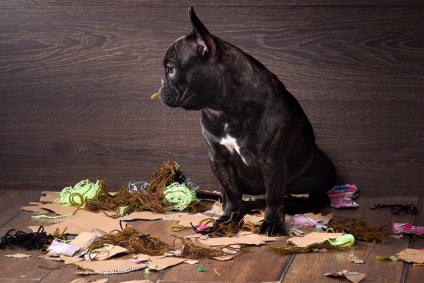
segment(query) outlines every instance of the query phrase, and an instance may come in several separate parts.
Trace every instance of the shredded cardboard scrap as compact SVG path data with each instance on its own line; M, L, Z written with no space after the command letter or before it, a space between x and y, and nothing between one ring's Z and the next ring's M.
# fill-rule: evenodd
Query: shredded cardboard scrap
M53 212L58 215L66 215L74 213L77 209L76 207L68 206L64 206L60 204L48 203L43 203L45 204L41 204L26 206L22 207L21 209L25 211L42 213Z
M279 237L269 237L264 235L256 234L246 232L244 233L239 233L232 237L231 238L227 237L211 238L203 236L198 236L198 241L203 245L211 247L216 246L239 245L262 245L267 242L276 241ZM193 238L198 235L194 235Z
M30 258L31 256L31 255L19 253L14 253L16 254L6 255L5 256L5 257L10 258Z
M95 280L93 282L93 279L89 279L80 278L76 279L70 282L71 283L104 283L108 282L108 279L107 278Z
M72 263L84 271L79 271L75 274L82 274L86 275L91 274L114 274L125 273L145 268L149 266L149 264L137 264L132 262L127 259L115 259L117 260L97 261L84 261Z
M423 264L424 262L424 250L415 249L407 248L399 253L397 258L406 262L419 264Z
M128 253L128 249L118 246L113 246L109 247L105 247L100 250L96 250L91 253L90 255L86 254L85 259L90 260L103 261L113 257L119 254Z
M325 273L324 276L336 278L343 278L355 283L358 283L363 280L366 276L366 274L361 273L352 271L344 270L339 272L333 273Z
M57 228L62 233L66 228L66 233L73 234L79 234L83 232L90 232L94 228L102 230L108 233L114 230L120 230L119 219L114 219L107 216L103 214L94 213L83 210L79 210L73 215L61 219L59 220L63 222L58 223L48 226L44 226L45 231L49 234L54 234ZM38 230L39 226L28 226L34 232Z
M216 219L218 218L206 216L202 214L198 213L199 214L189 215L182 215L176 219L178 221L178 225L180 225L186 227L191 227L191 223L196 226L197 225L202 221L211 218Z
M47 203L53 203L56 199L60 197L60 196L59 192L46 191L42 191L42 196L40 198L40 202Z
M246 214L243 219L246 222L250 222L255 223L263 221L264 217L263 215L259 214Z
M205 215L209 215L213 217L220 217L224 213L222 209L222 203L218 201L213 204L211 209L207 211L204 212Z
M177 265L178 264L183 263L188 260L185 258L166 257L164 256L151 256L144 254L138 254L133 257L139 260L147 261L149 266L159 271L171 266Z
M164 269L187 261L187 259L183 258L168 257L162 256L151 256L143 254L133 255L134 260L126 259L122 259L98 261L91 261L69 262L84 270L76 273L79 274L112 274L125 273L145 268L151 268L159 271Z
M359 264L363 264L365 261L361 259L360 259L354 255L352 253L350 256L349 254L348 260L349 262Z
M137 211L132 213L121 218L120 219L125 221L138 220L174 220L181 216L187 215L188 217L187 213L178 213L174 212L170 213L156 213L149 211Z
M329 239L335 239L343 235L343 233L325 233L313 232L303 237L294 237L287 240L287 242L296 246L303 247L305 247L313 244L320 243Z

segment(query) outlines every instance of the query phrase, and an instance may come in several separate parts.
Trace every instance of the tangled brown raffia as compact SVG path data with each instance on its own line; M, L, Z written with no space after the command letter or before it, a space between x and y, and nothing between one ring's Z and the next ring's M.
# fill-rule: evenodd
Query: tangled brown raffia
M117 193L112 194L107 191L105 182L103 179L100 183L100 187L98 195L94 199L86 201L84 208L89 211L108 210L112 210L116 211L118 216L126 215L128 213L141 210L149 210L156 213L162 213L171 209L171 204L166 199L164 193L166 186L167 186L174 182L175 177L179 171L177 163L168 161L163 163L161 167L152 175L152 179L146 193L142 192L128 192L125 188L121 188Z
M356 219L350 218L346 218L342 219L333 219L328 223L327 227L332 229L336 232L347 233L351 234L358 240L370 242L384 241L386 238L384 231L387 225L383 225L378 228L376 228L368 222Z

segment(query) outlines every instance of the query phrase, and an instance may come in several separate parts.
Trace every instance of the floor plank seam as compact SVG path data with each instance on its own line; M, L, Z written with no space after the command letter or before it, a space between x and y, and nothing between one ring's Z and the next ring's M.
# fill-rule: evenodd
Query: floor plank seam
M401 279L401 283L403 283L407 282L408 275L410 267L410 264L409 264L405 262L404 261L403 266ZM419 213L422 209L423 203L423 197L418 197L418 200L416 205L418 209ZM415 226L419 225L419 214L418 214L414 216L414 219L412 225ZM413 248L414 238L411 236L409 240L408 247L409 248Z
M4 222L0 224L0 228L4 228L7 224L11 222L19 216L22 212L23 211L18 210L20 211L17 211L14 215Z
M277 278L278 280L278 282L283 282L285 276L289 269L292 262L293 262L296 255L295 254L291 254L293 255L290 255L290 258L282 270L282 271Z

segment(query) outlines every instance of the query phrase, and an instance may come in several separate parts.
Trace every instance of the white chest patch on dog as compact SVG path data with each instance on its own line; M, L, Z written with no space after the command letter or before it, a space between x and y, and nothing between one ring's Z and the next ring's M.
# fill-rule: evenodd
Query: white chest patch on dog
M228 134L224 137L223 137L219 143L227 148L230 152L230 153L234 153L234 151L240 156L243 162L247 165L247 163L245 159L240 153L240 148L238 144L236 139Z

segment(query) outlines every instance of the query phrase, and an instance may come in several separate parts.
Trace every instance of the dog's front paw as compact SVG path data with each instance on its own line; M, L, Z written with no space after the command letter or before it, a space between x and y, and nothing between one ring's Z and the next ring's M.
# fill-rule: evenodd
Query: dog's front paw
M269 237L273 237L278 235L282 235L283 236L287 234L285 229L284 225L280 223L272 222L269 223L265 221L263 221L263 222L259 229L259 234L265 234Z

